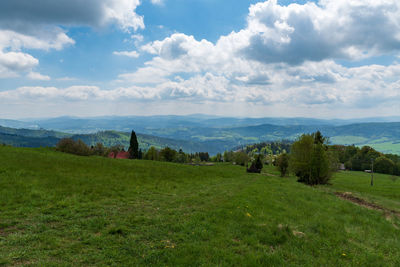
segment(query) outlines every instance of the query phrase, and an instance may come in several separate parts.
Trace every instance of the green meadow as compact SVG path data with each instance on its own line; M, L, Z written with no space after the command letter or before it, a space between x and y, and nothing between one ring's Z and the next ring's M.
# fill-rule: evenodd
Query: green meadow
M247 174L243 167L225 164L218 164L214 166L193 166L142 160L119 160L97 157L82 157L66 154L43 148L39 149L17 148L0 146L0 266L187 266L390 266L400 266L400 218L395 215L363 207L337 197L335 192L348 192L389 209L400 211L400 179L385 175L375 175L375 185L371 188L369 174L354 172L342 172L335 174L332 185L311 187L296 182L296 177L281 178L273 167L265 167L262 174Z

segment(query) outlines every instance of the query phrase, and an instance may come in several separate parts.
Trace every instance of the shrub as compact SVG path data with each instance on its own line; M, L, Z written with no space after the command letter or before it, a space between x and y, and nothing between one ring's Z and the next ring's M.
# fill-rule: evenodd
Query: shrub
M101 156L105 156L106 154L106 148L102 143L98 143L93 147L91 148L93 156L94 155Z
M69 138L62 138L58 143L56 147L57 150L62 152L69 153L77 155L86 156L90 156L91 152L90 148L81 140L75 141L73 139Z

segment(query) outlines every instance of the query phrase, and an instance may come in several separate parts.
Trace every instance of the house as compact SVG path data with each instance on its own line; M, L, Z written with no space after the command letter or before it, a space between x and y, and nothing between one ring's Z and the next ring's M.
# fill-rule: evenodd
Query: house
M119 151L115 156L115 152L111 152L108 156L110 158L125 159L129 159L130 157L130 156L129 152L121 151Z

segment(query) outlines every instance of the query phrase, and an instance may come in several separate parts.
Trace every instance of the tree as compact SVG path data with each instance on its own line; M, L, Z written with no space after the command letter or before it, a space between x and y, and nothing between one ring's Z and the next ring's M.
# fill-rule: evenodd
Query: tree
M328 140L325 136L324 138L319 131L312 134L304 134L292 145L289 164L292 170L298 178L298 181L311 185L328 183L332 173L331 155L329 153L327 144Z
M223 157L223 161L226 162L233 162L234 160L234 152L232 151L225 151Z
M289 157L287 153L283 153L279 155L276 160L276 164L281 174L281 177L285 177L288 171L289 163Z
M160 151L160 155L162 159L163 160L169 162L173 162L175 159L177 153L178 152L168 147L166 147Z
M204 162L210 161L209 160L209 156L208 152L199 152L199 156L201 161Z
M132 129L130 141L130 145L128 150L131 159L138 159L139 157L139 147L136 134Z
M261 159L261 155L257 155L251 165L250 168L247 168L247 172L254 173L260 173L263 167L263 164Z
M246 166L247 166L248 160L249 162L249 158L248 156L245 152L241 151L234 153L234 160L237 165Z
M183 151L184 150L180 149L175 157L175 162L180 163L186 163L188 161L187 156Z
M144 159L149 160L159 160L159 154L157 150L154 146L151 146L145 154L144 157Z
M389 159L384 156L380 156L382 157L377 158L374 163L374 171L378 173L389 174L394 174L395 165L393 161Z

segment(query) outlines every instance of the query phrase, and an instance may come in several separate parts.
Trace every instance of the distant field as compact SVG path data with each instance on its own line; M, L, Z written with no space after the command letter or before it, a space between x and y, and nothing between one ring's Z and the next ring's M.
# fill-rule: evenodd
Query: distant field
M389 153L398 154L400 155L400 143L398 142L384 142L382 143L370 143L364 144L372 147L378 151L385 153Z
M356 136L334 136L329 139L331 143L336 144L341 144L350 145L355 144L364 143L368 141L368 138Z
M360 147L365 146L370 146L379 151L383 153L385 153L400 154L400 142L398 141L392 141L387 138L378 137L376 138L368 138L357 136L334 136L329 139L332 144L336 144L351 145L353 144Z
M263 174L247 174L243 167L222 164L209 167L190 166L159 162L109 159L96 157L80 157L42 149L13 148L0 146L0 265L69 266L111 266L153 265L162 266L295 266L400 266L400 219L395 217L388 219L382 212L368 209L340 199L333 194L337 191L348 191L397 209L399 205L400 182L384 175L376 175L376 186L370 188L367 174L347 172L337 174L331 186L310 187L297 183L295 177L279 178L274 168L266 167Z

